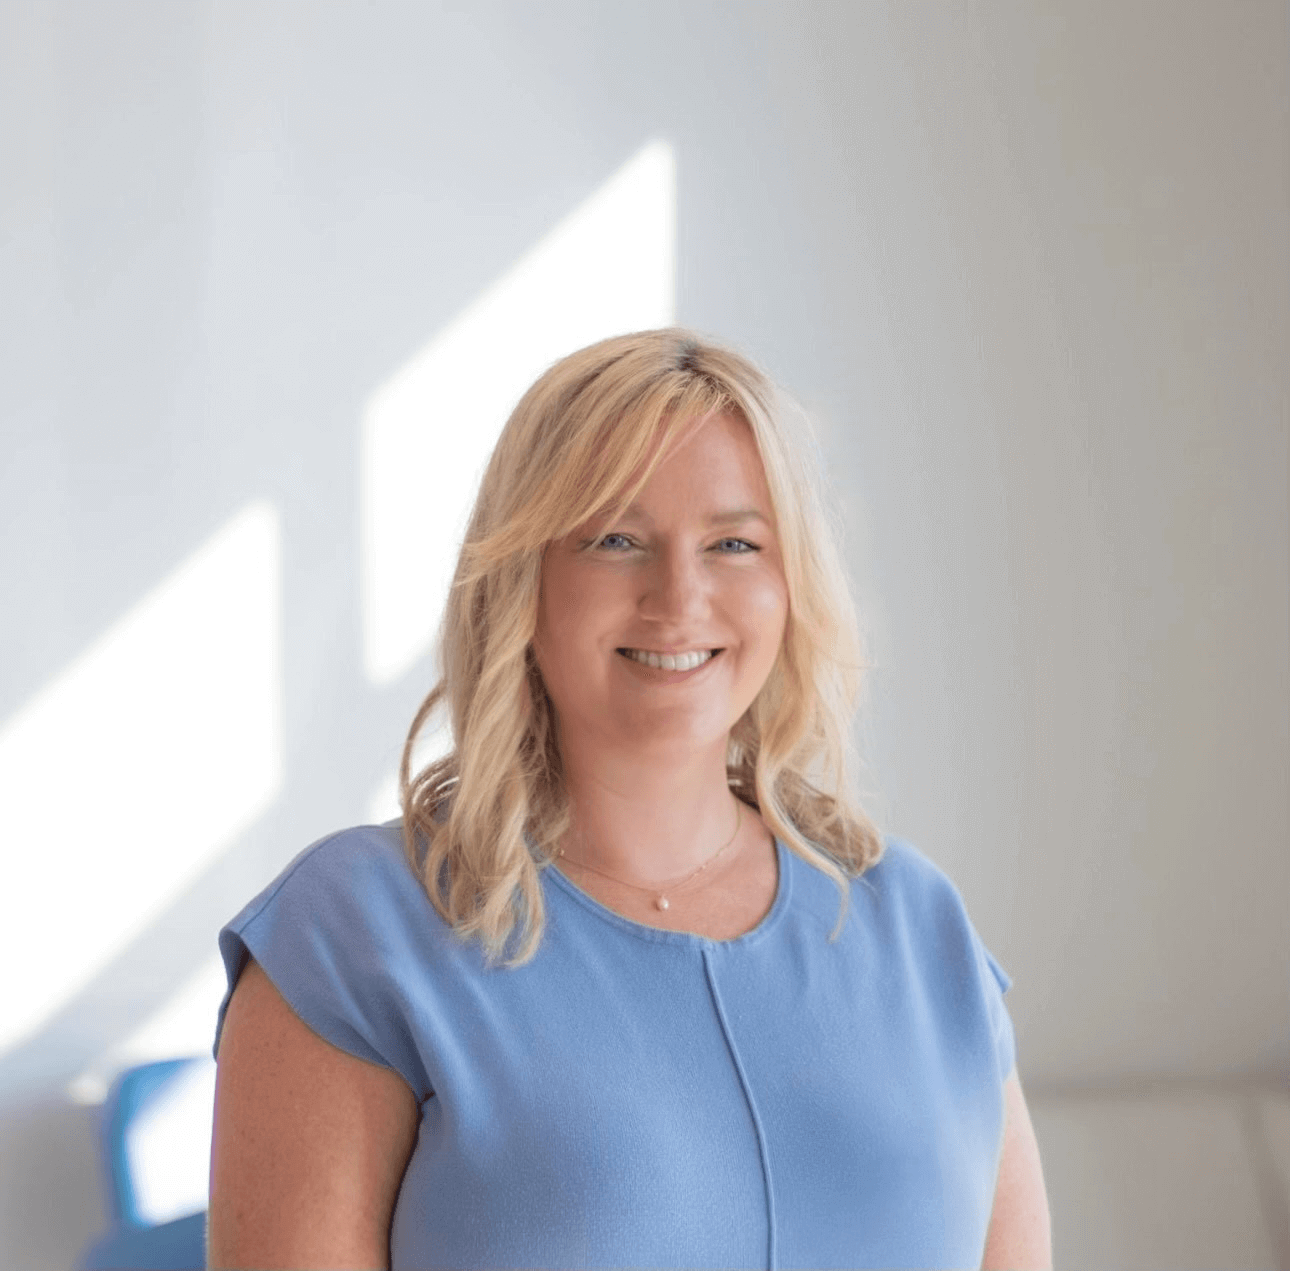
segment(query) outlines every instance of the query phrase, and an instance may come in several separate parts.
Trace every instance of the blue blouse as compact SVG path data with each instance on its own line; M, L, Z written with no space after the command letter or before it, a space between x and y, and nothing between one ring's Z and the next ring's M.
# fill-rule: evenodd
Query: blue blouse
M1014 1063L1014 1035L1002 996L1010 981L977 937L954 886L905 842L889 839L882 861L852 883L849 917L835 941L839 896L830 879L777 843L779 882L772 908L754 930L726 942L639 925L600 905L552 867L541 874L549 920L537 955L522 968L488 967L477 944L460 940L436 913L404 858L398 825L345 830L308 848L219 934L231 991L249 955L258 961L294 1011L318 1035L354 1056L398 1071L420 1101L420 1130L393 1213L390 1254L393 1268L610 1267L979 1267L992 1204L1004 1122L1003 1083Z

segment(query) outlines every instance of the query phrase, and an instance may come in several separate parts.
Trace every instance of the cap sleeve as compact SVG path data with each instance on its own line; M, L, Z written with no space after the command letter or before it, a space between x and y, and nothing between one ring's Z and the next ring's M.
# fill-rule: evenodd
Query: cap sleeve
M311 846L221 930L218 941L229 984L218 1017L215 1041L216 1054L230 997L247 962L253 957L297 1016L318 1036L354 1057L398 1071L420 1100L433 1093L412 1029L403 972L411 960L406 933L416 923L418 907L430 908L419 884L403 859L397 828L373 827L346 831Z
M973 929L973 936L981 972L981 977L993 1035L995 1052L1000 1074L1005 1079L1012 1074L1016 1062L1016 1046L1014 1029L1004 997L1013 982Z
M878 870L887 870L888 884L910 948L916 951L932 993L942 995L941 1010L960 1038L967 1039L984 1055L990 1047L1000 1083L1008 1078L1016 1063L1014 1028L1003 997L1013 982L981 939L954 884L940 868L904 840L888 839Z

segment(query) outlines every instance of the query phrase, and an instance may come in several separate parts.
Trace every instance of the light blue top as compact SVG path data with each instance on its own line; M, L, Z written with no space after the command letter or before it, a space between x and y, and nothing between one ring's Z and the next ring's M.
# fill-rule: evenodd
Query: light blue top
M1010 981L980 942L950 881L909 845L890 839L881 862L852 884L850 916L834 942L839 896L831 880L778 843L779 883L774 906L755 929L728 943L642 926L600 905L553 868L543 872L548 925L537 955L522 968L487 967L477 943L463 943L437 915L403 857L398 825L345 830L310 847L220 933L230 987L252 954L305 1024L333 1045L400 1073L420 1101L421 1127L394 1211L390 1249L393 1268L568 1267L977 1267L992 1206L1004 1117L1002 1086L1014 1063L1014 1036L1002 995Z

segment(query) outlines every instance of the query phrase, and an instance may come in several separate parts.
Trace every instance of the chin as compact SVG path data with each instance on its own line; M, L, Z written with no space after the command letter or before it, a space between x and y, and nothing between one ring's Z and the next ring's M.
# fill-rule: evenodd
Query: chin
M633 712L633 716L627 723L624 741L638 748L652 750L658 749L706 751L715 746L726 747L731 727L724 719L698 718L661 718L654 712Z

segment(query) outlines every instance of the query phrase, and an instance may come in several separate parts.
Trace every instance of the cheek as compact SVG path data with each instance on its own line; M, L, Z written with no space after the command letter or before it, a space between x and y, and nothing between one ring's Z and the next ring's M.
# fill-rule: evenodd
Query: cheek
M536 643L540 653L549 654L560 647L571 623L572 609L576 602L576 577L563 560L552 560L548 558L544 563L541 576L538 607Z
M553 597L552 603L544 602L540 610L534 646L538 667L553 699L562 698L565 694L571 666L577 659L577 652L573 644L577 631L577 625L572 619L568 608Z
M787 587L781 578L768 577L756 588L750 590L747 596L746 613L748 621L757 633L757 643L777 651L782 640L788 616Z
M548 687L561 695L576 694L594 673L595 653L603 647L606 629L614 620L618 606L608 579L596 577L591 571L554 569L544 576L539 602L537 629L534 642L538 663Z
M614 608L612 596L606 595L604 585L597 585L597 580L576 577L559 579L559 585L544 593L539 612L539 623L554 639L558 638L564 648L572 642L593 642Z

